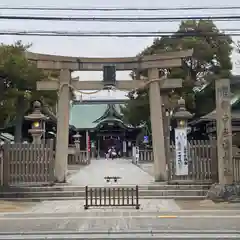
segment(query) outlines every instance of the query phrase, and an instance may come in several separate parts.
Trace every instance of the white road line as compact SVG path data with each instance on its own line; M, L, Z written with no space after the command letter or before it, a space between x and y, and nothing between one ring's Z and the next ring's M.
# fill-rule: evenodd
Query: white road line
M154 215L156 216L138 215L140 216L61 216L61 220L67 220L94 219L111 219L128 218L126 219L140 218L145 219L143 218L150 219L184 219L217 219L240 219L240 215L225 215L221 216L201 215L193 215L189 216L185 215L158 215L160 216ZM0 221L17 220L59 220L59 216L50 217L52 216L46 217L39 217L35 216L37 217L0 217Z

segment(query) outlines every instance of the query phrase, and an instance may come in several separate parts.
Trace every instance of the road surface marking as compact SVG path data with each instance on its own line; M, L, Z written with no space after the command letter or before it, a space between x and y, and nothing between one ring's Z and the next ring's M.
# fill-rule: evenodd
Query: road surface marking
M158 216L158 218L177 218L178 216L164 215L160 215L162 216Z

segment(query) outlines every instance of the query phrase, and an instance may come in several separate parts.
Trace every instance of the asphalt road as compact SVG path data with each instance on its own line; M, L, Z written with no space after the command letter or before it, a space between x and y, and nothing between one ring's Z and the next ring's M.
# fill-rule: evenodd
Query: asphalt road
M0 239L94 239L103 238L114 239L153 238L157 239L161 238L178 239L183 238L194 239L198 238L227 239L233 238L240 239L240 216L239 212L229 211L188 211L152 213L142 212L137 212L132 214L110 213L112 212L102 214L89 211L89 212L65 214L64 213L48 214L25 213L21 214L0 214Z

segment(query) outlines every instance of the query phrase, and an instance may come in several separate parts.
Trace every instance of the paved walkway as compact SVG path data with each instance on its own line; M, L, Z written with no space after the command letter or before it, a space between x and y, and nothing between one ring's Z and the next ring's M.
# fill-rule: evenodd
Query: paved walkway
M102 159L97 160L92 160L91 164L88 166L71 175L68 179L68 183L75 186L96 185L110 185L104 179L105 176L117 176L122 178L115 184L128 185L141 185L152 183L154 182L154 178L146 172L140 168L131 163L131 160L122 159L110 160Z
M152 176L154 176L154 164L152 163L139 163L139 167L144 171L151 175Z
M140 210L137 211L134 207L116 207L90 208L88 211L84 210L85 201L81 200L74 200L52 201L44 201L29 209L24 212L41 213L84 213L89 213L94 216L103 213L111 213L116 212L114 213L147 212L165 212L180 211L180 207L177 205L173 199L140 199Z

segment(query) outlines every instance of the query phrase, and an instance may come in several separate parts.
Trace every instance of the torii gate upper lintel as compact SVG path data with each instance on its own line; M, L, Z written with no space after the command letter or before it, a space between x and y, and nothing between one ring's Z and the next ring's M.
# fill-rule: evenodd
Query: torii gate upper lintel
M167 181L167 161L164 149L165 147L162 113L162 99L159 89L173 89L182 87L182 79L159 79L159 69L178 67L182 65L182 58L191 57L193 52L192 50L172 52L166 52L159 54L140 57L112 58L81 58L39 54L27 52L26 57L31 61L35 61L38 68L49 70L60 70L60 74L59 81L41 81L37 83L37 90L59 90L57 121L56 157L55 164L55 176L57 182L65 182L67 170L68 143L69 133L69 107L70 95L69 86L76 90L100 90L104 88L104 82L98 81L83 81L73 80L71 77L71 71L97 71L102 70L105 65L115 65L116 70L123 70L144 69L148 70L148 80L124 80L116 81L116 88L120 90L131 90L149 86L150 113L151 117L154 160L155 181Z

